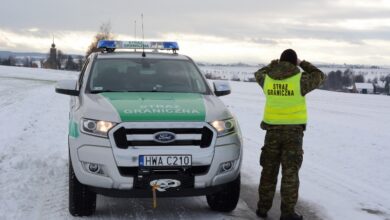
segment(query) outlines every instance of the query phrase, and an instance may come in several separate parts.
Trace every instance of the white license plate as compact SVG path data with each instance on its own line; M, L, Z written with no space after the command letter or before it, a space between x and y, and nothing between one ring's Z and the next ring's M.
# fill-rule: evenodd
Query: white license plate
M192 156L190 155L140 155L139 158L139 166L144 167L172 167L191 166L192 164Z

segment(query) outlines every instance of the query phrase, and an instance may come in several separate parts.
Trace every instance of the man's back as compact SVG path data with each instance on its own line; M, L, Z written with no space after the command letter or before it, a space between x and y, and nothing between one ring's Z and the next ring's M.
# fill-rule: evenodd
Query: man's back
M301 72L299 68L289 62L283 61L273 60L269 65L262 68L255 73L256 80L260 86L264 88L264 83L267 76L275 80L284 80L294 76ZM307 61L301 61L300 66L303 70L302 75L300 81L300 91L302 96L304 96L315 89L319 87L326 78L325 74L320 70ZM263 121L261 125L262 129L266 130L275 129L284 129L305 128L305 124L293 125L272 125L267 123Z

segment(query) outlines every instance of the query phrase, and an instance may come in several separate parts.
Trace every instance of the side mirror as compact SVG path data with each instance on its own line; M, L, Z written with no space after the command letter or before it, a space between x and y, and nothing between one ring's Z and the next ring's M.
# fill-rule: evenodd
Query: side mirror
M56 92L62 94L74 96L78 96L79 95L79 91L76 88L77 84L77 80L60 80L62 81L58 81L56 86L55 89Z
M222 96L227 95L231 93L231 89L229 83L226 81L215 81L214 83L213 81L214 88L214 92L216 96Z

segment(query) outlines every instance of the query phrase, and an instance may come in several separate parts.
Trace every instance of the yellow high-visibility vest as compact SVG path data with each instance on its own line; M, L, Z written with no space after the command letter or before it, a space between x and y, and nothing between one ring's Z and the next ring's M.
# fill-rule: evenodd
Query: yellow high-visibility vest
M307 124L307 111L305 97L301 95L301 87L300 82L302 74L303 73L299 73L291 77L281 80L276 80L266 75L263 88L264 93L266 97L266 104L264 110L264 116L263 121L268 124L275 125L286 125Z

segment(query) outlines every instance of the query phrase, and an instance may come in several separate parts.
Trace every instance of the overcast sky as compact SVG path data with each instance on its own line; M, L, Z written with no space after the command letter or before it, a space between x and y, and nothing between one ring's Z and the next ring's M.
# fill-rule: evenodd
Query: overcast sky
M296 50L299 57L312 62L386 65L390 65L390 0L275 0L271 1L253 0L198 0L194 1L184 0L143 0L139 1L123 0L65 0L61 1L51 0L13 0L2 6L0 17L0 50L47 52L54 34L57 47L65 53L83 54L102 23L110 22L117 39L134 40L134 21L137 20L137 35L140 36L141 28L141 12L144 16L145 39L158 40L175 40L179 42L180 52L192 57L197 61L229 63L229 62L266 63L279 56L284 49L291 48Z

